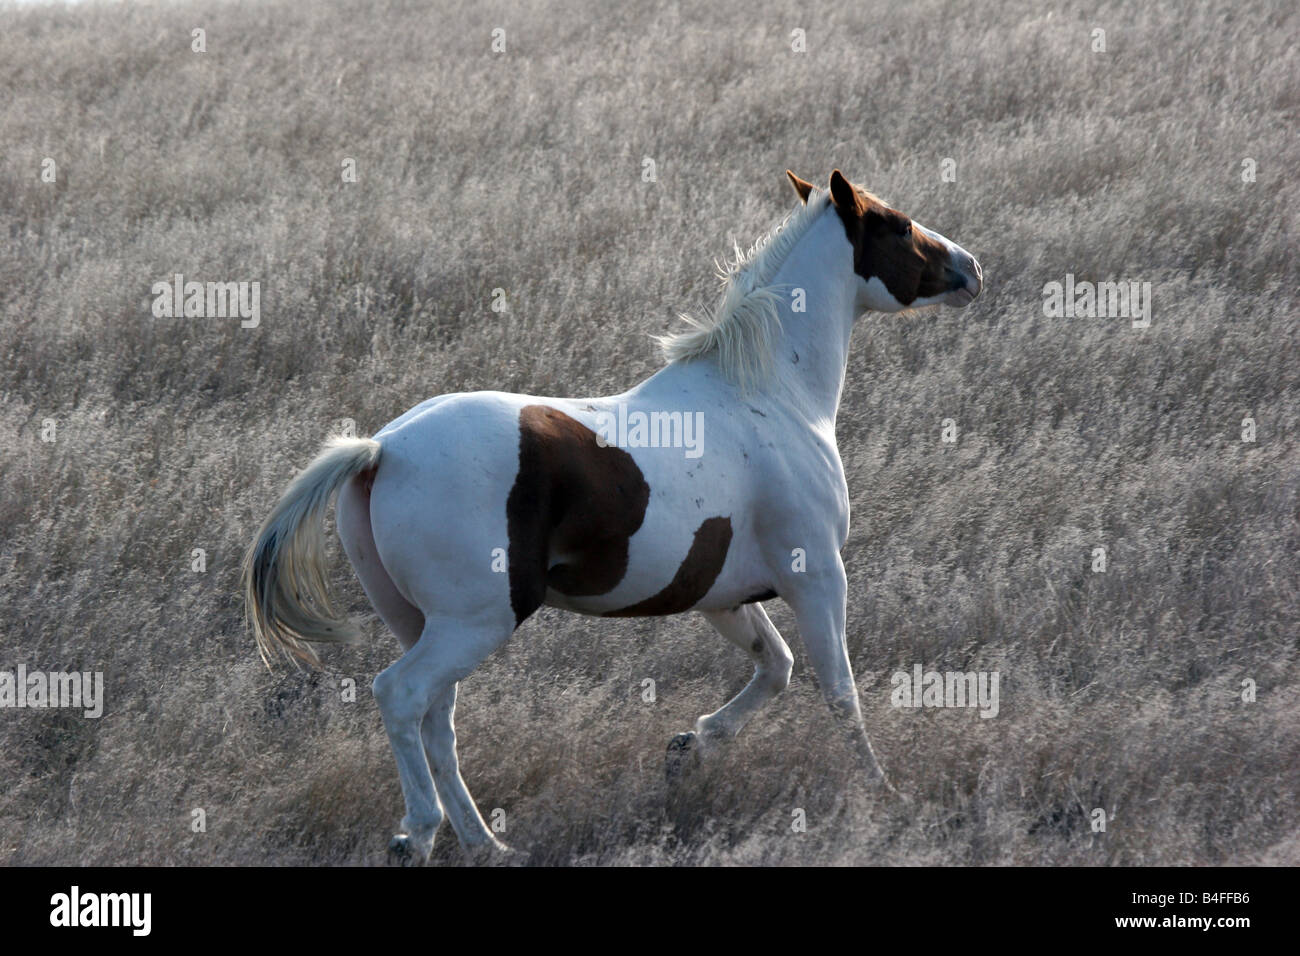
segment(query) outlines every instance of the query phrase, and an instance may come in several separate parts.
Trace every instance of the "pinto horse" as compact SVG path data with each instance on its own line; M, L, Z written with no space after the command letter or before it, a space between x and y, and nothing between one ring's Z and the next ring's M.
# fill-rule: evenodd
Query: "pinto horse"
M779 596L791 607L823 695L852 740L869 782L885 781L866 733L846 645L846 577L840 554L849 531L849 496L834 431L852 329L858 315L936 305L967 306L982 290L981 268L968 252L853 185L836 169L825 192L786 171L802 203L781 225L725 270L722 300L714 311L661 340L667 366L619 396L572 399L485 392L442 395L414 407L369 438L335 438L293 481L261 527L243 565L250 625L267 665L280 653L316 664L313 643L356 640L358 630L335 611L327 588L323 515L337 491L337 532L373 608L399 639L405 654L374 678L373 689L398 766L406 813L388 851L399 862L425 862L445 815L466 850L509 851L486 826L459 772L452 721L458 685L543 603L587 615L627 618L697 611L755 664L754 677L736 697L670 743L670 757L734 736L756 711L786 687L794 659L760 602ZM670 440L645 440L648 420Z

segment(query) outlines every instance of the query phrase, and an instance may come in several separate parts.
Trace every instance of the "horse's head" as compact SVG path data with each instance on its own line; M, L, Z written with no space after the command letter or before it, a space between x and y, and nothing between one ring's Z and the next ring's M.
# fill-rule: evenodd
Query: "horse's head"
M982 291L982 268L969 252L936 232L928 229L848 181L837 168L830 176L829 198L842 222L852 252L854 269L858 280L857 306L862 310L889 312L940 304L965 307ZM805 204L813 186L787 170L787 174Z

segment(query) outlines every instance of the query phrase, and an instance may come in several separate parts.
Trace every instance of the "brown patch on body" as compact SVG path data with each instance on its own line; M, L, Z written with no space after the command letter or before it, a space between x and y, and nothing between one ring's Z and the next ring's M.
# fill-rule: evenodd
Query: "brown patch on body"
M712 517L704 521L696 531L689 551L670 583L655 595L626 608L606 612L603 617L654 616L678 613L694 607L707 593L722 570L733 533L729 517Z
M519 471L506 503L509 541L508 557L511 606L518 625L542 604L548 587L569 596L601 595L613 589L625 576L628 558L628 540L642 526L650 490L639 467L625 450L599 445L594 431L559 410L543 405L528 405L520 411ZM548 568L552 553L563 555L563 562Z
M832 174L830 184L831 199L841 219L854 252L854 270L867 281L874 277L879 278L894 299L905 307L918 298L936 297L959 287L962 281L954 277L950 254L944 246L913 226L908 217L886 205L873 195L850 184L837 168Z

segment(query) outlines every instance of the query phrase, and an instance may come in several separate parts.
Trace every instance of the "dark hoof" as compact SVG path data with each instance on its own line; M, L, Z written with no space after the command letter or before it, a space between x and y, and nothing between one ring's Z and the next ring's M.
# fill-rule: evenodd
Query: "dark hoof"
M402 833L394 835L388 846L387 855L388 864L394 866L415 866L423 863L415 849L409 835Z
M698 742L697 735L693 732L685 732L677 735L670 740L667 748L666 763L665 767L666 779L670 782L677 780L687 768L695 763L698 758Z

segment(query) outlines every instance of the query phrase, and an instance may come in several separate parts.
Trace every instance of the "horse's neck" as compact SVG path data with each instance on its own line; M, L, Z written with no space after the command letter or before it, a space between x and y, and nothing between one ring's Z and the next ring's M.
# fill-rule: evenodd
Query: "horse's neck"
M856 280L852 263L852 252L838 214L830 207L790 252L773 281L788 290L782 310L782 336L773 356L775 375L771 387L786 396L814 424L834 422L845 379L848 352L855 313ZM803 290L804 311L794 311L798 288Z

